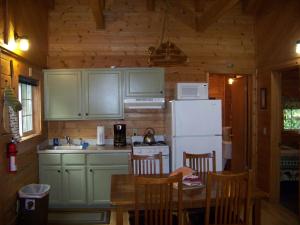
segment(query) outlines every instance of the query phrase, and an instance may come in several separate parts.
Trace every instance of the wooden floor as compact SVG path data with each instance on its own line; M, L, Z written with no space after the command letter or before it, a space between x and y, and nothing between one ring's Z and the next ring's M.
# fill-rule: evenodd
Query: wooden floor
M289 211L285 208L279 205L270 203L265 201L263 201L262 206L262 221L261 225L300 225L300 219L294 214ZM115 213L113 212L112 211L111 216L110 225L115 225L116 223L115 217ZM124 214L124 218L123 225L129 225L128 220L128 213ZM53 225L57 225L55 224L50 224ZM61 225L65 225L63 224L58 224Z

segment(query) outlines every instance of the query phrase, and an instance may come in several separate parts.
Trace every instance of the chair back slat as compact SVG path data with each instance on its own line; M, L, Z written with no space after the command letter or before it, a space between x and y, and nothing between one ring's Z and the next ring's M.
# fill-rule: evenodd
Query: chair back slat
M237 225L249 225L250 207L252 180L252 173L250 170L249 172L237 173L220 174L208 172L207 182L206 207L205 225L218 224L224 224L228 225L232 224Z
M130 173L137 175L147 175L162 174L163 172L163 166L162 157L162 153L158 153L160 154L150 155L133 155L131 156L131 160Z
M137 176L135 179L135 225L143 224L148 225L172 225L173 221L173 214L174 210L177 210L178 220L178 225L180 225L182 220L182 173L172 177L151 177ZM144 213L143 221L141 221L140 213L142 209ZM178 185L176 189L174 188L174 184ZM178 193L172 193L176 191Z
M216 155L215 151L212 151L212 153L199 154L195 154L184 152L183 155L183 165L191 168L199 173L215 172L216 170Z

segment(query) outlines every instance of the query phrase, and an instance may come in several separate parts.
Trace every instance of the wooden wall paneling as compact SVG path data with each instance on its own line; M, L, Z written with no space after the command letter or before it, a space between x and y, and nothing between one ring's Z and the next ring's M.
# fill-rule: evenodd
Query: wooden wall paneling
M146 0L147 4L147 9L150 11L155 11L155 0Z
M271 106L268 102L266 111L259 109L259 90L262 86L267 88L267 96L271 95L270 89L271 85L271 77L272 72L294 67L298 65L300 61L299 57L295 52L295 44L300 35L300 25L296 22L299 17L300 2L295 0L289 0L284 2L278 1L268 1L256 16L255 21L256 51L257 55L258 79L257 99L258 103L257 134L257 148L258 156L257 160L258 170L257 174L258 180L258 185L264 190L274 194L270 187L278 185L276 178L271 179L271 175L279 176L276 171L270 171L278 166L271 166L271 160L277 157L277 152L271 144L275 141L278 143L278 140L274 140L273 135L271 139L271 111L273 114L276 109L277 105L273 103ZM272 133L277 133L276 126L273 126L275 130L272 129ZM270 178L270 183L265 181L266 178ZM274 107L276 108L270 108L270 106Z
M97 29L105 29L105 18L103 12L105 8L105 0L89 0L90 2L90 6L93 13L94 19L95 20Z

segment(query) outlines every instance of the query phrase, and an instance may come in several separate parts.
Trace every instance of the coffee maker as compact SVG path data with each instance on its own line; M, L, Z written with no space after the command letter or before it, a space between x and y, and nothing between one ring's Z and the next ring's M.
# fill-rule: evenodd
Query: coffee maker
M126 124L115 124L114 127L114 146L125 146L126 144Z

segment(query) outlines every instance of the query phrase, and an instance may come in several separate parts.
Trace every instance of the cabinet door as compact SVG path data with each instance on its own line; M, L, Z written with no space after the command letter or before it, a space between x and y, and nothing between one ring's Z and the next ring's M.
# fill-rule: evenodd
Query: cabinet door
M85 205L87 202L86 189L86 167L84 166L64 166L63 169L63 186L64 200L66 205L71 206L78 206Z
M143 69L130 69L126 70L126 82L125 80L126 97L164 97L164 70L161 68L145 68Z
M81 94L81 72L77 70L50 70L44 72L45 95L44 93L45 101L45 118L48 120L62 120L81 119L82 115Z
M61 166L40 166L39 178L39 182L43 184L48 184L52 187L50 188L49 201L50 207L53 206L59 206L63 204L62 191L62 173Z
M123 105L122 84L122 80L121 71L113 70L88 70L84 72L85 103L85 118L92 119L98 118L103 119L119 119L123 118Z
M92 166L88 168L88 201L89 205L98 206L105 204L108 204L110 201L111 178L111 175L116 174L127 174L128 172L128 165L119 165L117 166Z

